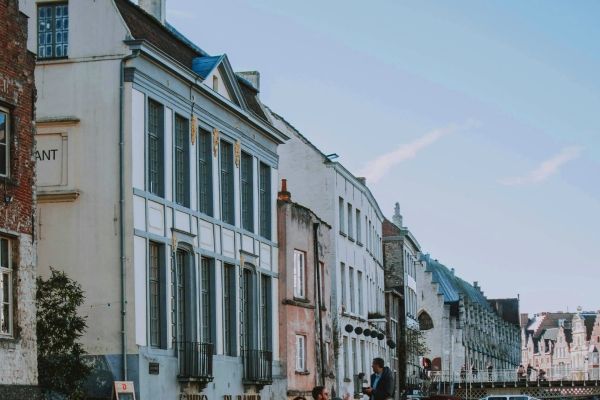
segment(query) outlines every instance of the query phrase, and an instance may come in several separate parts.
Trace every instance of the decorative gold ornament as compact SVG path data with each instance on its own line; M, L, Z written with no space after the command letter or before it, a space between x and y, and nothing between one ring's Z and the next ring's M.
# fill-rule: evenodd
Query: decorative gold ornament
M213 153L214 157L217 157L218 153L219 145L219 131L217 128L213 128Z
M239 140L237 140L234 145L234 159L236 167L238 168L240 167L241 149L241 144Z
M194 145L195 145L197 133L197 118L194 114L191 119L191 133L190 131L191 137L191 144Z

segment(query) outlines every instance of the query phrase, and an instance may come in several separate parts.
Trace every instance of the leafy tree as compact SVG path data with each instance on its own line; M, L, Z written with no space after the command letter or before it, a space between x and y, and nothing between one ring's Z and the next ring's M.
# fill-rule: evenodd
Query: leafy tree
M75 281L71 279L63 272L51 268L51 275L46 281L38 276L36 297L37 305L38 366L39 374L39 386L48 393L59 394L70 400L84 399L82 385L92 368L85 362L84 357L87 353L77 341L84 333L87 326L85 318L77 314L77 308L83 304L85 297L80 285Z

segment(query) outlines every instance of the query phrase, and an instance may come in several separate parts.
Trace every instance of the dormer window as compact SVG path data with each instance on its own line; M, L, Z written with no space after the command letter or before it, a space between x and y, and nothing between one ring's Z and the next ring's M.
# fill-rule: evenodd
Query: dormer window
M213 75L212 83L212 87L215 92L218 92L219 88L219 78L215 75Z

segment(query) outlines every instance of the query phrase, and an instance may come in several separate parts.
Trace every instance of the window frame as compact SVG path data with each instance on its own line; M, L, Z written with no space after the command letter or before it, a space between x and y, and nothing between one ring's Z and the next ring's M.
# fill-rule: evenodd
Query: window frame
M294 253L293 260L294 258L293 283L293 294L294 298L306 299L306 252L300 250L294 249ZM296 261L301 262L299 265Z
M0 338L14 338L14 310L13 310L15 302L13 279L14 268L13 257L13 239L5 236L0 236L0 316ZM8 323L5 331L3 328L2 322L8 316ZM6 243L6 247L2 246Z
M242 151L240 158L240 184L241 206L241 224L242 228L250 232L254 232L254 196L253 198L254 190L254 157L249 153Z
M348 202L347 205L347 237L352 240L354 236L353 229L353 208L352 204Z
M165 189L165 158L164 154L165 134L165 105L149 97L147 100L146 137L148 142L147 147L147 164L146 168L147 180L147 191L159 197L164 197ZM151 121L151 111L153 106L156 106L157 118L157 132L152 132ZM156 152L156 171L153 170L153 156ZM152 145L155 140L156 149L154 152ZM156 179L152 176L156 174Z
M213 148L212 134L207 130L200 128L198 132L198 210L203 213L209 216L213 216Z
M236 266L233 264L223 263L223 294L222 292L223 300L222 304L223 310L223 330L222 334L223 344L223 355L230 356L236 357L238 355L236 339L237 335L237 323L236 319L237 313L237 307L236 272Z
M220 170L221 207L221 221L231 225L235 225L235 209L234 166L234 154L233 143L222 139L219 144Z
M0 114L5 115L4 128L4 137L3 141L4 142L0 141L0 149L4 147L3 151L5 160L4 165L0 165L0 178L10 178L11 162L11 156L10 152L11 148L11 126L11 116L12 118L11 110L5 107L0 106ZM4 173L1 169L5 169Z
M174 122L173 149L173 173L174 177L173 182L173 191L175 203L185 207L190 207L190 166L189 143L189 133L190 125L189 120L179 114L175 113Z
M271 166L263 162L259 162L259 235L271 241L272 237L272 217L271 188L272 181L271 172Z
M149 241L148 248L148 315L149 325L148 336L150 347L163 348L166 346L166 333L163 325L165 314L165 310L163 298L165 293L164 278L165 269L164 254L164 244L152 241ZM156 290L156 294L153 293L153 285ZM156 316L154 317L154 309L156 309ZM153 256L153 249L157 251ZM153 261L157 263L154 265Z
M199 290L200 312L199 320L200 324L200 342L215 344L214 335L215 331L213 321L215 320L214 315L215 294L214 285L214 259L201 256L200 260L199 281Z
M295 342L296 348L295 367L295 371L303 373L307 371L306 364L306 358L307 354L306 347L306 336L302 334L295 334L296 338Z
M36 51L38 60L53 60L68 59L69 55L69 48L70 44L69 40L70 32L70 24L69 1L62 1L60 2L47 2L37 3L36 16ZM51 42L50 46L52 50L52 56L41 56L40 51L40 23L41 25L40 16L40 8L48 8L52 10L52 14L51 18L52 24L52 28L51 32L44 32L44 34L50 33ZM63 29L62 35L66 34L67 40L62 42L61 45L66 45L66 54L60 56L56 56L56 38L57 34L56 27L56 8L66 6L67 16L66 15L67 26L66 30ZM44 42L44 47L48 46L48 44Z

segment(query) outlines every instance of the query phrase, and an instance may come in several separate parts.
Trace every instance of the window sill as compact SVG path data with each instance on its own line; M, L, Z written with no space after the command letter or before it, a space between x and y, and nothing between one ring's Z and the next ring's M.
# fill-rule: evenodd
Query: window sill
M313 309L316 307L315 306L309 303L308 300L299 301L295 299L283 299L282 304L286 305L290 305L309 309Z
M344 378L344 382L348 382L346 383L352 382L351 379L347 378Z
M295 373L297 375L302 375L307 376L305 375L310 375L310 371L306 370L304 371L300 371L296 370Z
M360 240L356 240L358 241L356 242L358 246L363 247L364 245Z
M348 240L352 242L355 242L354 238L353 238L350 236L348 236Z
M346 237L347 236L345 232L344 234L344 232L340 230L339 233L340 235Z

